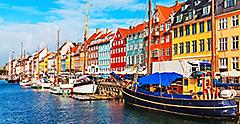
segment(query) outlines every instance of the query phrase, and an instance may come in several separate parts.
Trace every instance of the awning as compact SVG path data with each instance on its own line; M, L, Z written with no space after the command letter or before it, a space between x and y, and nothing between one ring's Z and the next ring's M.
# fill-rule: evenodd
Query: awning
M160 73L159 72L146 76L142 77L138 79L139 85L140 86L153 84L154 85L158 84L164 86L170 86L171 82L175 81L176 79L184 77L183 76L183 75L173 72L168 72Z
M222 72L221 75L226 77L230 76L228 77L240 77L240 71L234 70L230 71Z

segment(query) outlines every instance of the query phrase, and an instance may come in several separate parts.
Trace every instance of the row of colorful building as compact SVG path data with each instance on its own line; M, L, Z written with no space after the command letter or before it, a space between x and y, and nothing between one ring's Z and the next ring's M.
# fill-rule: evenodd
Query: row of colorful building
M224 71L236 69L239 69L239 63L240 51L239 47L240 25L239 27L240 4L240 0L216 0L215 7L215 19L216 29L212 29L211 0L188 0L185 2L179 3L177 0L175 5L169 7L160 5L155 5L152 21L152 37L150 49L151 55L151 62L156 62L178 60L204 60L209 61L211 60L212 38L212 30L216 30L217 58L217 71ZM146 65L148 52L147 39L148 35L148 22L143 23L127 28L119 28L114 32L109 29L104 30L96 29L96 32L89 37L85 43L74 43L67 41L61 46L59 50L61 54L60 61L61 68L60 69L62 73L67 72L83 73L84 69L84 62L86 65L85 71L90 74L99 74L104 77L108 77L110 72L115 71L123 71L137 65L143 70ZM25 67L24 72L35 75L39 72L42 74L54 74L56 71L57 60L56 59L56 52L50 52L46 48L26 58ZM14 65L8 64L8 66L11 73L11 68L16 70L13 72L21 72L20 58L13 60ZM84 46L86 46L86 59L84 59Z

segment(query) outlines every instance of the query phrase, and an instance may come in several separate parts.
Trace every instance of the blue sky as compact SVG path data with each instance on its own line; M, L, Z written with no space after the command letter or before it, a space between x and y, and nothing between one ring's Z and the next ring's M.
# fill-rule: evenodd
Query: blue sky
M15 56L20 56L20 45L22 41L24 43L24 47L28 53L32 53L36 50L38 45L42 48L47 46L51 50L55 50L56 42L56 33L59 27L61 34L60 38L62 43L66 40L70 40L74 42L78 42L82 41L83 37L84 14L85 8L85 0L0 0L0 57L0 66L8 61L10 51L15 50ZM131 25L135 25L142 22L147 19L147 0L89 0L90 5L89 8L89 35L94 32L96 28L101 28L103 31L105 28L109 28L115 31L118 27L127 28ZM153 0L153 4L174 5L175 0Z

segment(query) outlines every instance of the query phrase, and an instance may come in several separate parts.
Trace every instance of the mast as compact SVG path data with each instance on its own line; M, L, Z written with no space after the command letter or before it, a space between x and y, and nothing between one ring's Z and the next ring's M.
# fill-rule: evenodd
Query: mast
M216 64L217 60L216 55L216 32L215 28L216 30L215 17L215 0L212 0L211 6L212 10L212 16L211 14L212 24L212 35L211 33L212 37L212 47L211 62L211 63L212 68L211 66L212 70L211 68L212 73L211 71L212 78L212 82L214 83L216 68ZM216 97L217 99L218 97L218 89L215 84L216 93L215 91Z
M39 45L38 48L38 52L37 56L38 58L37 59L38 63L37 61L38 65L37 69L38 77L38 81L40 79L39 68L39 53L40 55L39 50Z
M86 51L87 46L87 42L88 28L88 0L86 0L86 8L85 17L84 32L84 61L83 59L84 63L83 72L84 76L86 72L85 73L86 69L85 71L86 65L86 60L87 62L86 58L86 54L87 50Z
M20 62L20 70L19 79L22 80L23 72L23 42L21 42L21 49Z
M59 84L59 79L58 81L59 77L59 69L60 71L59 64L59 60L60 62L59 57L59 52L60 54L59 47L59 43L60 45L59 41L60 43L59 38L60 29L58 29L57 36L57 84Z
M24 52L23 65L23 74L24 80L26 78L26 74L25 70L26 66L25 68L26 64L26 50L24 48Z
M149 20L148 27L148 57L147 66L147 70L148 74L151 74L151 60L150 55L151 57L150 47L151 43L150 45L151 41L151 36L152 38L151 32L152 28L151 30L152 26L152 0L149 0L149 9L148 16Z
M11 80L13 80L13 57L14 51L12 51L11 58L11 72L10 75L11 73L10 77L11 75Z

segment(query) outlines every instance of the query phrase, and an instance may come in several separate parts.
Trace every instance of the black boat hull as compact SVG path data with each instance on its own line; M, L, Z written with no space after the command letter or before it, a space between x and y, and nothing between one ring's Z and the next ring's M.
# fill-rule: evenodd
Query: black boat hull
M191 116L203 117L214 118L235 118L237 113L237 107L236 103L233 99L223 100L193 100L175 99L153 96L141 93L135 92L135 91L124 88L123 87L122 93L123 91L123 96L125 103L133 105L139 107L155 110L169 113L182 115Z

